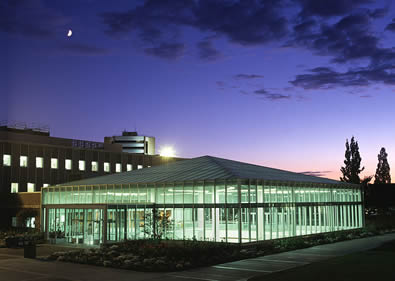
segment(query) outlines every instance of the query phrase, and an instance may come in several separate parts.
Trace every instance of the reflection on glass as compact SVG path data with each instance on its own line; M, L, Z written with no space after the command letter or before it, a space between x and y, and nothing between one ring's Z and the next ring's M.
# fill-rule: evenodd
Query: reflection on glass
M150 226L147 216L155 206L169 223L164 232L164 239L193 239L209 241L222 241L232 243L246 243L258 241L350 229L362 227L363 218L360 189L327 187L323 186L318 187L301 185L297 186L266 184L251 180L249 185L242 180L239 185L236 181L159 183L145 184L115 184L91 186L62 186L42 187L42 203L47 213L42 215L48 219L48 231L55 232L58 228L68 243L78 243L91 244L128 239L141 239L151 237L147 230ZM101 209L95 209L98 205Z

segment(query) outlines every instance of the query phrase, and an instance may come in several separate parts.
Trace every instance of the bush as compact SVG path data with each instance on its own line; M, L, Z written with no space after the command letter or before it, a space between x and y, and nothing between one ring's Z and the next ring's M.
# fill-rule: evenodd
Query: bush
M383 230L390 230L395 229L395 214L390 213L389 215L383 214L382 214L371 216L370 215L366 216L366 227L371 231L379 232Z
M60 252L54 253L45 259L50 260L64 261L90 264L143 271L171 271L206 265L210 265L242 258L238 245L231 245L223 243L192 241L163 241L159 242L154 240L135 240L121 242L114 244L103 244L99 249L82 250L67 252Z
M184 241L164 240L132 240L109 244L103 244L99 248L54 253L46 259L51 260L65 261L111 267L145 271L169 271L182 270L194 267L205 266L264 255L303 248L328 243L332 243L352 239L376 235L383 231L371 226L362 229L359 229L316 234L304 236L285 238L274 240L259 241L254 244L241 245L237 244L210 242L191 240Z
M279 240L275 240L275 247L279 249L290 250L298 249L308 247L309 245L310 244L306 243L306 240L300 237L291 237L293 238L288 238Z
M7 247L20 247L26 244L33 244L44 243L44 233L42 233L34 229L24 228L14 228L16 229L11 229L0 231L0 241L3 241L3 244Z

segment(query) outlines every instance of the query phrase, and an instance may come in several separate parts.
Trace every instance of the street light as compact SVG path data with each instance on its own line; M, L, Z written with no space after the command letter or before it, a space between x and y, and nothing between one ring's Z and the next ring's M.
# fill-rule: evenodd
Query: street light
M167 147L163 147L160 151L160 156L165 157L175 157L176 155L175 156L175 151L172 147L168 146Z

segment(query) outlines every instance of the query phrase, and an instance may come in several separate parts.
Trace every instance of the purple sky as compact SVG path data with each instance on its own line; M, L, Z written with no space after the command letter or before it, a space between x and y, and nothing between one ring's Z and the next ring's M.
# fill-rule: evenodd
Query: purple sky
M314 0L232 1L197 0L115 1L52 1L37 0L9 1L0 2L0 67L1 119L49 124L52 136L102 141L104 136L119 134L125 129L156 137L157 149L172 144L180 157L211 155L299 172L312 171L330 178L338 179L344 158L345 140L354 136L358 142L365 171L361 175L373 175L377 165L377 155L381 147L386 147L390 166L395 165L395 70L395 8L390 1L344 0L318 1ZM67 38L69 28L74 34Z

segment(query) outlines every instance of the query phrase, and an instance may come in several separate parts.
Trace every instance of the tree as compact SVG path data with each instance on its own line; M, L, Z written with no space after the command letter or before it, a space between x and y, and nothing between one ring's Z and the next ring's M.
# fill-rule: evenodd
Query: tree
M147 212L144 217L145 222L144 227L144 231L147 237L150 237L155 240L161 240L166 233L167 232L171 231L172 227L172 222L170 218L170 213L162 211L159 211L155 205L154 205L151 211L152 212Z
M344 162L345 166L340 169L343 175L340 179L341 181L351 183L358 184L362 183L361 182L359 175L364 169L364 167L361 168L361 158L360 156L358 143L352 136L350 144L348 141L348 139L346 139L346 145L345 158Z
M375 180L374 183L377 184L387 184L391 183L390 168L387 159L388 154L386 152L384 147L382 147L378 156L378 163L375 176Z
M362 180L361 178L361 183L363 190L365 199L369 194L369 184L372 179L373 179L373 175L369 175L371 176L365 176Z

